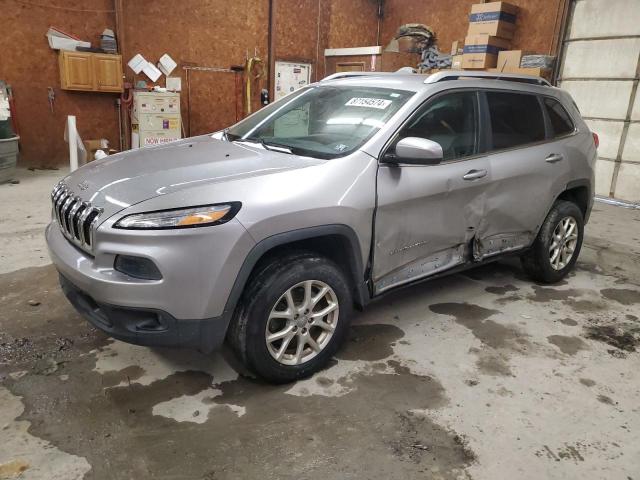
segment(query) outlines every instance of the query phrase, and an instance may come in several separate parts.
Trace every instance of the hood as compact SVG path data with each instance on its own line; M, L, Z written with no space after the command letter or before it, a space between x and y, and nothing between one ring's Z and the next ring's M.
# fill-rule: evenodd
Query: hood
M163 146L147 147L128 151L91 162L66 177L64 182L76 195L111 214L152 197L173 193L193 187L276 173L316 165L325 161L267 150L257 145L232 143L216 139L209 135L174 142Z

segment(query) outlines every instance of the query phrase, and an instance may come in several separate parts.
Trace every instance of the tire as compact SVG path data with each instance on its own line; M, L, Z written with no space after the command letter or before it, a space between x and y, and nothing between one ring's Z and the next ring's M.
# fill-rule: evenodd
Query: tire
M236 354L251 372L272 383L286 383L307 377L324 367L335 353L346 337L353 310L353 300L348 280L342 270L330 260L312 253L298 253L274 258L265 265L255 274L246 287L229 329L227 339ZM266 339L268 334L274 337L281 334L285 336L270 343ZM312 301L318 298L327 286L328 290L314 305ZM310 303L305 304L305 298L312 299ZM324 316L315 315L327 312Z
M543 283L556 283L565 277L573 268L579 255L583 240L584 230L583 214L577 205L569 201L560 200L555 202L541 227L537 237L530 250L521 256L521 263L525 272L534 280ZM566 251L562 249L563 244L569 247ZM575 234L575 239L573 234L569 234L572 230ZM563 229L568 225L564 234ZM570 257L568 251L572 250ZM557 250L558 254L553 256ZM559 250L556 245L560 246Z

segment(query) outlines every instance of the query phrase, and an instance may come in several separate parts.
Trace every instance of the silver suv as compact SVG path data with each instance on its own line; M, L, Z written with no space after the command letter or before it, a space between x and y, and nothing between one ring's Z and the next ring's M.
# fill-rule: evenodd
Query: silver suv
M222 132L185 139L171 144L125 152L90 163L66 177L53 189L53 219L46 232L51 257L60 273L61 285L70 301L94 326L121 340L144 345L187 346L210 352L226 339L250 370L272 382L285 382L304 377L324 366L344 340L354 308L362 308L375 298L408 284L476 266L513 253L520 255L525 271L538 282L557 282L571 270L578 256L592 203L597 137L590 132L569 95L536 77L463 72L448 72L425 76L406 74L339 74L292 93Z

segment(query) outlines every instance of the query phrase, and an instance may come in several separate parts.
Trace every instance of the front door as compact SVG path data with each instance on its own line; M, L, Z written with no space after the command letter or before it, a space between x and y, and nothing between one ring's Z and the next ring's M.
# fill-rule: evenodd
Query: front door
M465 90L442 94L425 102L412 116L393 139L388 151L402 138L415 137L427 138L441 144L444 155L442 163L435 165L394 165L381 163L378 174L378 201L375 221L373 267L374 294L380 293L396 286L429 276L465 262L470 254L470 247L476 231L485 217L486 201L486 188L492 177L487 157L479 153L479 95L476 91Z

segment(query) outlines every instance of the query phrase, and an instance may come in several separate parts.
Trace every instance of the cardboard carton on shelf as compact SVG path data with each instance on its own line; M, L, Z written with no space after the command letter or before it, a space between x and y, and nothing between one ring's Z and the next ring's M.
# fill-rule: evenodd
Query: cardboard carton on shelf
M452 58L452 62L451 69L454 70L460 70L464 67L462 67L463 59L463 55L453 55Z
M529 52L521 50L503 50L498 53L498 57L497 64L496 68L520 68L521 62L522 57L529 54Z
M491 68L487 70L491 72L502 73L510 73L524 75L528 75L540 77L545 79L551 82L552 69L535 67L536 68L531 67L527 68L521 67L506 67L502 68Z
M506 2L496 2L482 3L472 5L471 12L469 16L469 24L468 35L477 35L484 34L507 39L513 38L515 28L516 16L518 12L518 7Z
M510 49L510 42L504 39L488 35L470 35L465 38L465 45L463 51L462 68L467 69L473 69L496 68L497 62L499 51Z

